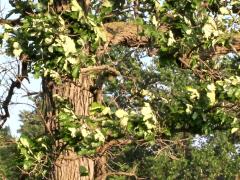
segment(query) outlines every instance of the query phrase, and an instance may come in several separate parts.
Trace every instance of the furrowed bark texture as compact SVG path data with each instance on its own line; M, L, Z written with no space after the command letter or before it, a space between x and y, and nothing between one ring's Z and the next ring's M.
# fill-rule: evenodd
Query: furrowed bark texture
M92 95L89 90L92 83L91 79L88 75L84 75L79 78L79 80L74 82L72 81L68 81L64 82L60 85L53 84L51 81L47 80L43 81L43 89L45 97L44 100L45 113L46 123L47 128L53 135L55 131L59 129L58 121L55 117L57 113L57 110L54 105L54 101L52 97L55 94L61 97L68 99L72 105L74 109L76 115L87 116L89 112L89 106L92 101ZM94 179L94 162L92 159L85 157L81 157L77 155L74 151L67 150L60 154L57 158L50 173L50 179L55 180L90 180ZM81 176L80 171L81 166L84 166L88 172L88 176ZM61 142L56 142L56 147L61 146Z
M57 159L53 167L51 174L51 179L56 180L90 180L94 179L94 161L86 157L81 157L77 155L74 151L68 151L61 154ZM89 115L89 106L93 100L93 96L91 92L90 93L90 88L93 83L89 75L84 75L82 74L77 82L68 81L59 86L49 87L52 89L52 93L47 93L51 96L55 94L64 98L68 99L71 104L72 104L74 111L76 115L85 116ZM54 6L57 12L60 12L69 9L69 0L54 0ZM52 128L53 127L58 128L58 123L54 117L56 113L57 113L53 103L52 105L53 109L52 113L46 115L46 117L50 115L51 117L46 119L54 119L54 123L51 123L48 125ZM89 7L91 3L89 0L77 0L82 7L86 15L87 14ZM88 172L88 176L81 177L80 172L80 166L84 166ZM46 99L46 100L51 102L51 97ZM56 125L50 125L54 124Z

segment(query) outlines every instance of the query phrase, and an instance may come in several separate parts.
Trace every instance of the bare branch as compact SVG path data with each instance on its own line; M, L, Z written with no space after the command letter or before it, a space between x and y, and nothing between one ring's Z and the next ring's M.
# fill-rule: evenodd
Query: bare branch
M1 123L0 125L0 129L2 128L6 121L9 116L10 116L8 108L10 102L14 93L14 89L17 88L19 89L21 86L21 82L23 79L18 78L14 81L12 81L10 88L8 92L8 94L4 101L2 105L3 111L4 109L5 114L1 115L0 116Z

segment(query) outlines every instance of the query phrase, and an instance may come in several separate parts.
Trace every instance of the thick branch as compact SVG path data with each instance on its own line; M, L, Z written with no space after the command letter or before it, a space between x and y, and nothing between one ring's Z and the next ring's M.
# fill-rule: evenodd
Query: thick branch
M133 24L135 23L121 22L110 22L112 23L108 23L104 24L104 28L106 32L107 40L108 40L107 45L120 45L118 44L124 45L130 47L145 47L150 46L150 38L146 36L140 34L143 34L143 28L139 25ZM226 47L220 45L216 45L216 46L207 50L203 50L200 54L201 59L205 59L218 55L226 54L230 52L235 52L235 53L240 51L240 33L234 35L231 39L231 45ZM159 26L159 31L163 32L167 32L168 28L165 26L161 26L160 28ZM158 49L160 47L156 47L152 47ZM155 55L157 52L156 50Z
M114 68L107 65L103 65L99 66L90 66L86 68L81 68L80 72L84 74L93 73L105 72L109 72L111 74L116 76L120 75L120 72L118 71Z
M20 17L19 19L15 19L11 20L7 19L0 19L0 25L9 24L7 25L15 26L20 25Z
M139 34L143 33L143 30L141 26L132 23L122 22L110 22L112 23L108 23L104 24L104 29L105 29L108 41L108 44L112 45L116 45L121 44L131 47L141 47L147 45L149 42L149 38Z
M223 55L231 52L236 53L237 53L239 54L240 50L240 33L236 34L231 38L230 45L226 47L225 46L217 45L214 47L207 50L202 50L202 52L200 54L201 59L203 59L204 60L212 57L215 56Z

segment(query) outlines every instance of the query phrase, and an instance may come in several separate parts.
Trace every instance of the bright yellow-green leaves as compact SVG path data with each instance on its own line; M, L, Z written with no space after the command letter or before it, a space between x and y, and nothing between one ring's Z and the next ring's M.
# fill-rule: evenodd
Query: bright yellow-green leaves
M122 109L120 109L115 112L115 113L118 118L122 118L129 115L128 114L128 113Z
M234 99L232 100L236 99L240 100L240 77L238 76L232 76L228 78L223 79L225 80L220 80L216 82L216 83L222 91L222 94L226 94L229 98Z
M174 38L172 31L169 31L169 36L167 45L170 46L172 46L176 41Z
M225 7L223 6L219 8L219 9L221 13L221 14L226 15L230 14L230 11Z
M44 155L48 149L46 141L46 139L41 137L42 138L38 138L35 140L31 139L24 135L22 135L19 139L17 143L20 152L25 158L23 162L23 168L24 170L28 170L37 165L35 164L39 164L38 165L42 163L42 159ZM42 175L43 172L33 172L35 173L39 173Z
M78 12L78 20L80 20L80 18L84 17L84 13L83 10L77 1L78 0L71 0L71 11L76 12Z
M101 129L96 129L96 132L94 136L95 139L101 141L99 142L104 142L105 141L105 137L101 131L99 130Z
M108 0L103 0L102 6L105 7L107 7L108 8L113 6L112 2Z
M29 139L26 137L22 136L21 138L20 136L19 142L25 147L29 148L30 146Z
M61 78L60 74L56 71L55 70L47 69L43 68L45 69L44 74L45 78L48 74L51 78L55 79L54 80L57 84L61 84L62 81Z
M71 137L74 137L72 138L76 137L77 129L74 127L69 127L68 129L71 133Z
M231 131L232 134L238 131L240 129L238 128L232 128Z
M214 84L212 83L208 85L207 86L207 97L209 98L210 104L209 102L210 106L213 106L215 104L216 100L215 94L216 88Z
M141 91L141 93L144 97L144 98L152 100L155 98L154 94L148 90L144 89Z
M194 107L190 104L186 104L187 108L186 107L186 112L187 114L191 114L192 112L192 108Z
M143 116L143 120L146 121L150 119L152 119L153 123L156 123L156 118L154 114L153 113L152 108L151 108L149 103L144 103L144 107L142 107L141 112L141 113Z
M56 40L57 45L59 45L63 47L66 58L70 53L76 53L76 51L75 42L68 36L64 35L60 35L59 37L60 38Z
M190 100L195 101L193 100L198 100L200 97L200 95L197 89L193 88L189 86L185 89L187 89L188 92L189 90L190 96Z
M116 111L115 114L120 120L120 124L122 127L126 127L128 122L128 113L122 109L120 109Z
M82 11L82 9L78 2L76 1L78 0L71 0L71 10L74 11Z
M202 30L204 34L204 36L207 40L208 39L213 35L215 37L219 36L222 32L219 30L215 21L212 17L209 16L207 21L205 25L203 26Z
M19 57L21 55L22 51L20 44L18 42L14 42L13 45L13 49L14 47L13 53L15 57Z

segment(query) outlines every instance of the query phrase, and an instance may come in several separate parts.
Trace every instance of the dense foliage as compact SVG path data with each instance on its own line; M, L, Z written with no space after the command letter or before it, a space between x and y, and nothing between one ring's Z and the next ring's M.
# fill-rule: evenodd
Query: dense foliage
M54 109L56 113L57 130L50 130L45 127L48 132L39 137L31 138L32 134L26 134L19 139L18 147L25 158L23 168L34 176L47 176L47 171L56 155L70 149L80 155L88 155L94 158L100 154L106 155L108 151L118 145L132 144L145 147L143 151L157 149L161 154L161 149L173 145L176 137L187 138L196 134L207 135L213 134L217 138L221 137L215 131L221 131L239 137L239 115L240 83L239 52L240 48L239 21L239 1L228 1L214 0L202 1L198 0L164 1L151 0L95 1L80 1L72 0L67 4L57 1L28 1L10 1L14 9L7 15L7 19L14 14L20 15L18 19L2 21L4 25L4 31L1 35L3 46L7 55L17 58L21 64L21 71L14 85L18 87L16 82L26 79L27 73L32 73L36 78L51 79L53 85L48 87L50 93L43 90L44 95L53 93ZM165 152L156 157L166 166L160 165L157 160L153 162L152 177L186 178L191 177L195 173L194 177L216 177L220 176L233 177L229 172L237 167L238 158L228 157L234 145L223 147L223 158L229 158L229 168L226 172L220 169L218 160L214 156L215 151L214 146L221 142L217 141L214 145L211 144L214 138L208 136L210 144L202 149L195 148L191 149L191 141L187 143L191 150L189 155L181 158L182 150L176 150L176 154L180 153L179 161L172 161L168 159L169 152ZM77 115L73 105L68 98L60 96L52 91L53 87L59 87L67 82L76 83L85 75L90 76L93 83L91 91L93 99L88 115ZM217 165L211 173L203 172L198 166L205 168L206 158L205 150ZM50 106L44 100L40 104L44 119L48 115L43 111ZM160 174L164 167L172 167L167 174ZM184 175L177 173L178 168L184 168ZM64 144L59 148L54 146L56 141ZM153 157L149 157L145 163L151 163ZM2 107L7 113L6 100ZM106 176L115 175L110 169ZM101 90L101 98L96 97ZM232 172L237 173L238 169Z

